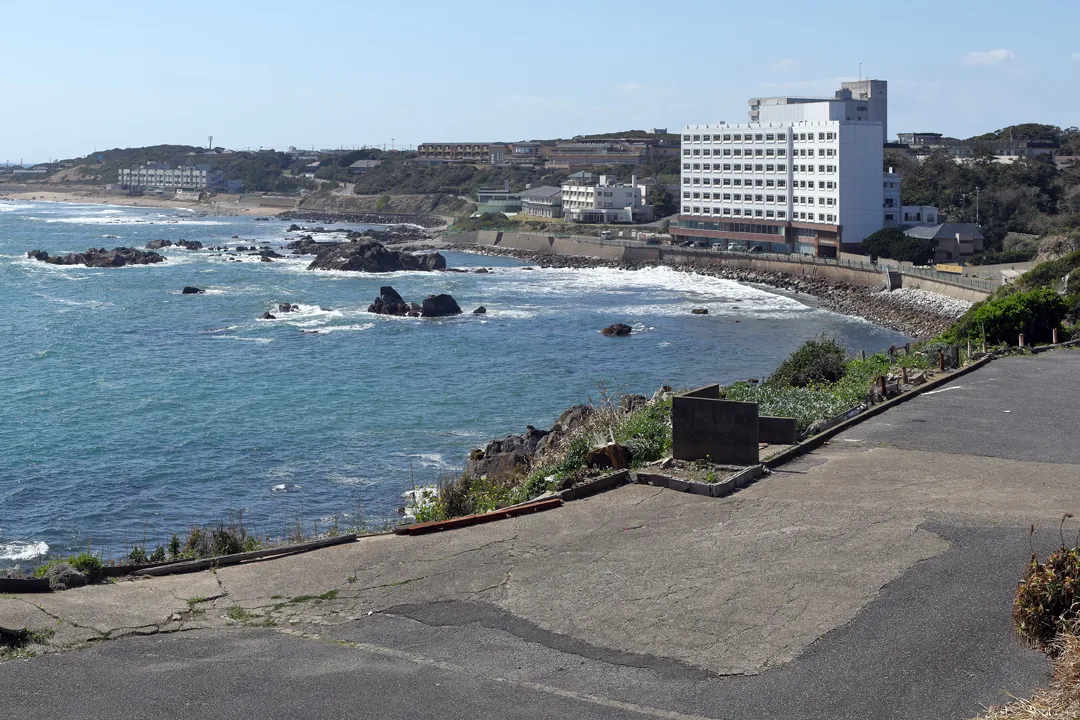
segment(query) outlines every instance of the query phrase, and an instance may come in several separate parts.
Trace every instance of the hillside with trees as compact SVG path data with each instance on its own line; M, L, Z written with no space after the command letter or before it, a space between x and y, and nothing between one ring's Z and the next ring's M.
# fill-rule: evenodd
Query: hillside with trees
M932 205L937 207L950 222L976 222L976 213L990 250L1001 250L1006 236L1009 232L1040 235L1080 226L1080 166L1059 170L1049 157L1021 158L1010 164L996 163L988 145L982 151L976 150L974 156L958 163L946 150L939 150L923 158L915 158L893 151L886 151L884 164L903 175L902 200L905 205ZM1023 124L974 137L970 141L988 143L1004 140L1047 140L1061 143L1061 154L1080 154L1080 132L1077 128L1061 129L1050 125Z

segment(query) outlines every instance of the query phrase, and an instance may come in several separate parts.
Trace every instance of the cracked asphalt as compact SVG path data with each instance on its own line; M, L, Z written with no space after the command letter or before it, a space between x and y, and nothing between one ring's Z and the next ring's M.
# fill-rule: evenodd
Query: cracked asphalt
M130 581L39 596L0 597L0 627L40 631L34 659L0 663L0 697L10 714L40 717L315 717L729 718L967 718L1049 679L1043 657L1016 644L1010 618L1011 594L1033 547L1042 554L1057 544L1061 513L1076 510L1080 457L1073 420L1080 352L1001 360L868 421L731 497L714 499L630 485L549 512L426 537L379 536L302 555L196 574Z

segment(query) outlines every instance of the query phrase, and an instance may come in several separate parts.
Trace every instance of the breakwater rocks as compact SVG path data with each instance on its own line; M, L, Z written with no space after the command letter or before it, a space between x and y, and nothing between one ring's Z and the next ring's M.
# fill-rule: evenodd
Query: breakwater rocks
M155 250L173 247L194 251L203 249L203 243L196 241L191 241L182 239L178 241L174 242L170 240L159 240L150 241L145 247L150 250Z
M446 220L436 215L366 212L299 211L288 211L277 215L278 220L289 221L298 220L312 222L392 225L408 224L428 228L440 227L446 225Z
M381 286L380 294L368 308L368 312L378 314L415 317L439 317L462 314L462 310L453 297L447 294L430 295L420 304L407 302L390 286Z
M398 244L432 239L433 233L413 226L395 225L382 229L371 228L361 231L346 229L325 228L321 226L311 227L301 226L294 223L288 227L287 232L302 233L301 238L311 240L313 235L324 234L345 235L345 240L352 242L367 238L373 239L384 244Z
M605 267L633 270L664 266L680 271L732 280L742 283L764 285L786 292L812 296L817 299L816 306L841 314L863 318L877 325L897 331L914 338L930 338L947 329L970 305L963 301L915 289L906 289L889 292L881 288L862 287L820 278L776 272L764 272L704 261L695 261L673 264L622 262L586 257L554 255L540 252L469 245L452 245L450 249L473 253L514 257L534 263L542 268L559 268L582 269Z
M446 259L439 253L417 255L389 250L376 240L364 239L354 242L337 244L320 250L315 258L308 266L307 270L332 270L376 273L402 271L435 271L446 270Z
M119 247L111 250L103 248L91 248L83 253L72 253L60 256L50 257L47 252L40 250L33 250L26 253L29 258L50 264L59 265L83 265L94 268L121 267L127 265L147 265L165 261L165 257L155 252L126 247Z

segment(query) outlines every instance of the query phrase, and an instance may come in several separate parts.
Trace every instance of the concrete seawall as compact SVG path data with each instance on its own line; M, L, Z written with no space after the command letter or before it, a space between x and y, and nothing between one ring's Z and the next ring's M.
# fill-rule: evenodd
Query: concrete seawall
M597 238L581 236L561 237L543 234L490 231L474 231L443 237L451 242L567 256L578 256L618 262L676 264L695 262L713 263L763 272L777 272L798 276L813 277L865 287L884 287L882 269L849 261L829 261L797 255L790 257L719 252L704 249L663 246L651 246L641 243L619 240L604 241ZM980 287L970 280L927 276L901 271L903 287L916 288L970 302L985 300L992 292L990 284Z

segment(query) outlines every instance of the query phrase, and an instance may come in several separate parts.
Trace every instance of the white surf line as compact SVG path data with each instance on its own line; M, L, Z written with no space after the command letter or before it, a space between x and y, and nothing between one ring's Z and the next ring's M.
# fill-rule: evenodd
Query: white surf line
M923 395L931 395L943 392L950 390L960 389L964 389L963 386L957 386L950 386L943 388L924 392Z
M716 720L705 716L689 715L573 691L542 684L497 677L490 677L494 682L531 690L559 697L609 708L623 710L666 720ZM331 640L334 644L363 651L372 654L456 673L465 673L475 677L475 671L460 665L434 659L420 654L368 643ZM323 640L318 634L283 629L278 631L308 639Z

